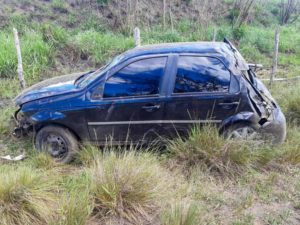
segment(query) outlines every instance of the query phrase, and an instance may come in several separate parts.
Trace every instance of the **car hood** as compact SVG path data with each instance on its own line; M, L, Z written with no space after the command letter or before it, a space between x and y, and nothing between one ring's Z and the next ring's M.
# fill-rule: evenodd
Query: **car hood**
M58 95L65 93L71 92L77 89L74 83L75 80L82 75L86 73L84 72L82 73L77 73L60 76L45 80L34 85L22 91L14 100L15 104L17 105L21 105L27 102L36 100L42 98Z

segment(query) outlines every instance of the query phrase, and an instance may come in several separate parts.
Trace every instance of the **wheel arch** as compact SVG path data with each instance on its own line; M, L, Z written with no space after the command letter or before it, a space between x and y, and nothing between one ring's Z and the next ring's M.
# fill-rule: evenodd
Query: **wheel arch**
M79 142L83 141L82 140L82 139L73 129L68 126L67 126L64 124L58 122L52 121L51 122L47 122L36 124L34 127L34 139L35 141L36 134L43 128L47 126L57 126L62 128L67 129L74 135Z
M259 117L255 114L252 112L242 112L228 118L223 121L221 125L219 130L221 135L223 133L228 129L228 128L234 125L239 124L251 125L252 126L257 127L259 119Z

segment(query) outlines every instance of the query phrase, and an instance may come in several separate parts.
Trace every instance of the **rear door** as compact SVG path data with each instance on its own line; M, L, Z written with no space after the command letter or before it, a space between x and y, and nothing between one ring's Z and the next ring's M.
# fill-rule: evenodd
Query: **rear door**
M197 124L201 125L207 123L219 124L224 119L235 113L239 104L239 94L230 94L230 87L232 76L230 72L218 58L212 57L193 55L183 55L178 56L177 71L173 80L173 87L165 107L164 120L169 122L165 127L169 134L173 135L181 132L185 132L192 126Z
M101 94L92 94L91 100L93 107L88 108L86 116L91 138L95 142L111 141L116 142L132 141L135 142L149 139L156 135L159 135L161 126L160 122L162 118L164 106L164 102L161 97L162 89L161 84L166 71L165 69L168 57L164 56L149 57L135 60L129 62L106 79L103 90Z

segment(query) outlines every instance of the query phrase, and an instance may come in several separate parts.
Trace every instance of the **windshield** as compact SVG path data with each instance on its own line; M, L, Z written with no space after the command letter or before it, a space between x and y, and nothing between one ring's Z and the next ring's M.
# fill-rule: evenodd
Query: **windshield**
M105 74L113 67L119 63L124 57L124 55L118 55L112 60L104 66L92 73L87 75L87 76L82 79L82 80L78 85L79 88L85 87L97 78Z

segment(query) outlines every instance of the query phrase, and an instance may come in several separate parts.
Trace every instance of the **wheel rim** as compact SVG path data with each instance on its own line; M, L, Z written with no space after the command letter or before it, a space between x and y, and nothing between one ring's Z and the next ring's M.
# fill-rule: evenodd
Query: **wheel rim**
M230 139L248 140L260 140L261 138L261 137L257 131L251 127L244 127L236 129L231 132L230 133L228 137Z
M65 157L68 151L67 143L66 142L63 137L57 134L51 133L49 133L43 138L42 149L48 153L54 158L59 159L61 159Z

